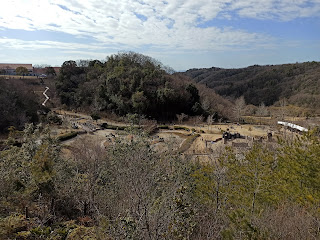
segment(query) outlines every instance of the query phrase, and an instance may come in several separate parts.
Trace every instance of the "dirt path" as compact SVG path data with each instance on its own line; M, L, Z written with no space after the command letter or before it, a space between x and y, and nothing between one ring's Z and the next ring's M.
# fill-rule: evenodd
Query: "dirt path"
M93 121L91 117L91 116L88 115L84 113L81 113L77 112L77 113L70 111L63 110L57 109L51 109L60 115L64 116L68 116L71 117L71 116L75 118L82 118L88 120ZM103 118L100 119L96 121L97 124L101 123L106 122L111 125L124 126L128 126L128 124L121 122L117 122L109 119Z

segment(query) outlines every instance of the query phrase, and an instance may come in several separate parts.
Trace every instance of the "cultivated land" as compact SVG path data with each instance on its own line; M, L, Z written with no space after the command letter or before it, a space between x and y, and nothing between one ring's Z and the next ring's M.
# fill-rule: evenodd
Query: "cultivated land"
M285 134L285 130L279 126L274 126L251 124L239 124L230 123L226 124L216 124L208 125L204 124L196 125L180 124L167 126L170 129L159 129L152 133L149 138L150 142L154 148L160 151L166 149L170 144L177 152L186 141L195 134L199 135L184 149L183 154L189 155L193 159L204 161L208 161L210 157L214 156L218 157L218 152L227 146L231 146L235 143L244 143L248 144L248 148L252 147L254 142L258 140L267 141L267 137L268 133L272 133L274 139L278 136ZM79 134L73 138L65 141L62 143L69 146L85 138L89 138L100 143L101 147L107 146L113 143L118 138L125 139L129 141L135 138L135 134L130 131L130 126L132 127L129 123L119 122L105 118L95 121L89 116L85 114L55 109L56 111L63 120L63 125L51 128L53 135L60 136L74 132ZM229 132L232 134L239 133L243 138L233 139L224 142L222 136L224 132ZM100 125L106 123L113 126L126 127L126 130L101 129ZM175 130L175 127L182 127L187 130ZM77 123L78 129L72 127L73 123ZM287 134L292 135L292 132L287 132ZM138 127L136 124L134 127Z

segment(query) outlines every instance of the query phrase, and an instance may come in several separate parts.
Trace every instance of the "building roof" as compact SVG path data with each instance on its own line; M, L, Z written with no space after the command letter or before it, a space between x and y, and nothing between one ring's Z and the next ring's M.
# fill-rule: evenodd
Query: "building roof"
M45 68L33 68L33 72L36 74L46 74L47 70L47 67L43 67ZM52 67L54 71L55 71L57 75L59 74L60 70L61 67Z
M61 67L53 67L53 68L57 74L60 72Z
M28 69L29 70L33 70L32 64L20 64L4 63L0 63L0 69L16 69L18 67L24 67Z
M292 123L280 121L278 121L278 124L288 127L299 130L299 131L303 131L307 132L309 130L303 127Z

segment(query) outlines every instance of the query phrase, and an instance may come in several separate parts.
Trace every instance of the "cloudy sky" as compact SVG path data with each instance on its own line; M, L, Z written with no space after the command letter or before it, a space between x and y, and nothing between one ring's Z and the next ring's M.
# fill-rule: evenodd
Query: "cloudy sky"
M92 59L104 60L107 56L122 51L133 51L145 54L155 58L177 70L184 70L197 67L230 67L234 68L247 66L255 64L274 64L310 61L320 61L320 0L161 0L6 0L1 3L0 12L0 62L15 63L49 64L53 66L60 66L65 60Z

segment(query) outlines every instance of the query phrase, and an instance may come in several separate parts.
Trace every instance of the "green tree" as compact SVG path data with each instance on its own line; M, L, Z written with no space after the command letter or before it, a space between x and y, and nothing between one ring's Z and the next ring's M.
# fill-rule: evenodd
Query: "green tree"
M291 141L290 139L280 141L281 147L279 150L279 168L287 186L287 194L293 199L300 202L320 202L320 184L319 180L320 174L320 144L318 136L316 136L316 129L306 134Z
M49 66L47 67L46 68L46 72L45 70L46 75L51 76L56 76L56 73L53 67Z
M132 103L134 110L140 114L144 112L146 110L147 106L147 99L144 95L143 91L138 91L132 95Z
M28 74L28 69L25 67L19 66L21 67L17 67L16 69L16 73L19 75L22 75L23 77Z

